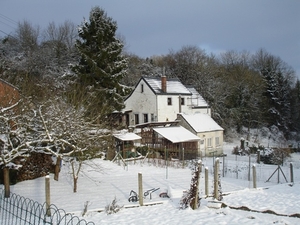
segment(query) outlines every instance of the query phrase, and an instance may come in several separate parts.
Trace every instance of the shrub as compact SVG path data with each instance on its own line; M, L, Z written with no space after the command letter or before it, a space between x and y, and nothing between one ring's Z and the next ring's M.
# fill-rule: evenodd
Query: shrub
M117 213L118 212L124 207L117 204L116 196L111 203L105 207L105 211L108 215Z

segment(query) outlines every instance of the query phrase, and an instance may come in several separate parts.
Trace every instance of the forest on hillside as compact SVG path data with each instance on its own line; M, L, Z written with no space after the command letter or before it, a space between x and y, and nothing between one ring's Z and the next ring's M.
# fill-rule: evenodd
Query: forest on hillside
M272 55L264 49L258 49L256 53L229 51L217 55L209 54L199 47L186 45L176 52L172 50L166 55L156 55L142 58L127 51L125 38L116 34L117 24L103 12L102 12L109 25L103 23L101 29L105 27L107 35L93 43L92 25L97 28L90 17L90 24L83 22L79 27L68 20L61 24L50 23L46 28L35 27L28 21L19 22L18 27L14 34L2 37L0 41L0 78L18 87L23 96L40 105L48 105L55 102L65 106L69 104L78 108L85 108L84 116L95 122L104 123L105 119L97 114L106 115L116 109L122 110L122 101L142 76L161 76L164 70L166 77L177 77L186 85L193 85L204 98L212 108L212 116L225 130L225 135L233 129L238 132L245 128L275 127L282 131L287 139L299 139L300 123L300 82L296 77L294 69L277 56ZM113 51L98 41L102 39L115 44L110 45ZM97 77L88 76L88 74L98 74ZM111 90L118 90L115 92L107 91L106 86ZM97 64L98 68L105 68L100 70L92 65ZM118 103L112 104L112 98ZM121 62L117 67L115 62ZM120 51L114 55L110 53Z

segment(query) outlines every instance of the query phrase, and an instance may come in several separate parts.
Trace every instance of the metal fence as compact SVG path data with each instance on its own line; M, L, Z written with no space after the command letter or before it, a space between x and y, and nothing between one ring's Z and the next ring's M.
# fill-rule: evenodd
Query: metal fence
M85 220L71 214L67 213L62 209L59 209L53 204L46 208L46 204L41 204L37 202L19 195L11 193L10 198L4 198L4 189L0 195L0 224L3 225L66 225L96 225L92 222L88 222Z

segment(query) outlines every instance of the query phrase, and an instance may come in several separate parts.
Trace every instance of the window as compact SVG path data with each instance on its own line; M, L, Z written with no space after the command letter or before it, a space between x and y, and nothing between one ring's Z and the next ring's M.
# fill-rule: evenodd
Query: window
M139 114L135 114L135 124L139 124Z
M151 114L151 122L154 122L155 120L154 114Z
M207 141L207 145L208 147L212 147L212 138L208 138Z
M217 146L221 145L220 144L219 137L216 137L215 140L216 147Z
M144 123L147 123L148 121L148 114L143 114L144 118Z
M141 84L141 93L145 92L144 91L144 86L145 85Z
M181 97L181 105L185 105L185 99Z
M172 98L170 96L167 100L168 105L172 105Z

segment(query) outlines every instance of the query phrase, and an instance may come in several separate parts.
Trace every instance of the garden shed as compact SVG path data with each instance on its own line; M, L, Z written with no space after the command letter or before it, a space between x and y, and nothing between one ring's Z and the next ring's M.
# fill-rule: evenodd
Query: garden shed
M135 153L135 147L140 144L141 137L138 135L134 133L130 132L125 132L127 133L122 133L114 134L116 147L116 151L121 154L124 159L130 157L130 155Z

